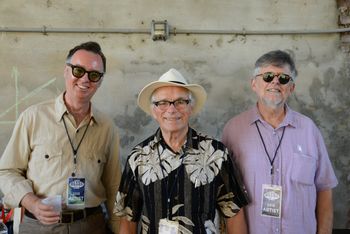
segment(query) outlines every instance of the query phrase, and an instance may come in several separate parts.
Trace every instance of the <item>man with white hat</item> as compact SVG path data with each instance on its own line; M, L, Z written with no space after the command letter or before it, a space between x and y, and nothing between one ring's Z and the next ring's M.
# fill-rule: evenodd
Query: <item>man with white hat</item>
M189 126L189 118L199 112L203 106L207 96L203 87L196 84L189 84L183 76L175 69L170 69L156 81L152 82L144 87L138 95L138 106L157 121L160 127L154 134L133 148L126 163L116 200L114 211L118 216L123 216L120 229L120 234L136 233L138 222L143 233L219 233L218 216L225 217L227 233L246 233L247 229L242 207L248 203L247 195L238 172L231 160L227 150L221 142L197 132Z

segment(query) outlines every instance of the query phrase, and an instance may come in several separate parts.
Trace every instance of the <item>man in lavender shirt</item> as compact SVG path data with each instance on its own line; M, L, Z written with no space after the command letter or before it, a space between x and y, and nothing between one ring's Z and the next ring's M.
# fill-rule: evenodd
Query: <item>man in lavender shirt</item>
M272 234L276 233L295 234L331 233L333 220L332 189L338 184L323 139L319 130L311 119L289 108L285 101L292 94L295 88L295 81L297 73L294 62L288 54L279 50L269 52L263 55L256 61L254 75L251 81L251 87L258 97L257 104L249 110L231 119L224 128L223 135L223 141L232 153L243 174L245 184L252 202L245 208L250 234Z

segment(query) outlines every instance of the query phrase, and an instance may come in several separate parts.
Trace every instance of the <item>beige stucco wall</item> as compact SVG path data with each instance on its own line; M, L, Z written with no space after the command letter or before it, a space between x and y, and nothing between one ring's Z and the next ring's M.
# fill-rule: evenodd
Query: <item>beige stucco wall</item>
M90 40L99 41L107 57L107 72L102 85L94 99L94 103L111 116L120 130L122 151L124 159L132 147L154 131L157 125L136 106L137 93L146 83L156 79L171 67L176 68L192 81L202 84L208 90L208 101L204 109L192 123L195 128L210 135L220 138L224 123L231 117L254 104L255 97L250 89L249 79L255 59L269 50L280 49L291 52L296 61L299 72L295 93L290 99L290 106L314 119L324 135L340 184L335 190L335 228L343 228L347 225L349 206L349 158L350 144L347 133L350 128L349 113L349 72L347 55L339 49L339 34L256 35L212 34L172 34L167 41L152 41L149 34L91 33L46 33L0 32L0 153L4 150L18 114L30 105L54 97L64 90L64 86L62 74L67 51L78 43ZM223 0L190 0L168 1L161 0L147 1L141 0L69 1L37 0L33 1L17 0L1 0L0 5L0 27L18 28L77 29L109 29L150 30L151 20L167 20L172 28L180 30L268 30L272 31L285 30L321 30L337 28L337 7L335 1L309 0L280 1L276 0L243 0L239 1Z

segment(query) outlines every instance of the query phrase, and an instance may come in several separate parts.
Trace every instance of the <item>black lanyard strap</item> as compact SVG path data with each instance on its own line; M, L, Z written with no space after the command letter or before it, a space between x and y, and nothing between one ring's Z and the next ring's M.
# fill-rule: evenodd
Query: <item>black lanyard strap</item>
M270 175L271 174L272 176L273 172L273 166L278 150L279 149L285 132L286 126L283 127L283 130L282 135L280 139L277 147L274 153L274 158L273 156L272 160L268 152L264 141L262 135L258 126L257 122L256 120L255 124L258 131L259 135L264 147L265 152L270 163L271 167Z
M63 121L66 132L67 135L72 149L73 155L74 170L72 174L73 178L74 177L76 173L77 155L78 150L84 138L90 124L92 118L90 117L89 121L86 127L82 137L76 148L75 149L71 138L68 131L64 117L63 115Z
M167 186L165 186L167 198L167 215L168 219L172 219L170 217L170 206L171 198L173 194L174 189L176 186L177 182L180 172L183 167L183 162L185 157L187 153L185 150L181 156L180 155L181 161L179 166L176 170L175 178L171 186L169 183L169 176L171 172L168 175L168 179L167 177L168 182ZM157 150L159 162L161 168L162 176L163 174L163 179L165 179L165 175L164 170L165 170L161 162L162 162L160 156L158 145L156 146ZM168 186L170 187L170 191L168 190Z

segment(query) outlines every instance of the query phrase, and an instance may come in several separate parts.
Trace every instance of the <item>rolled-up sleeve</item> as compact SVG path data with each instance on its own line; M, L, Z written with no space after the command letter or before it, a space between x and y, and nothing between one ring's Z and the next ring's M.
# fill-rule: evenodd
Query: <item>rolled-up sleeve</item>
M239 169L233 161L232 161L230 156L226 156L227 160L223 162L221 170L217 180L218 184L217 203L218 208L226 218L234 217L244 205L245 206L249 203L249 199L247 193L247 191L243 183L241 175ZM228 155L227 149L225 152Z
M29 138L31 133L29 129L30 129L30 113L24 111L20 116L16 123L11 137L0 160L0 185L1 190L4 195L4 200L3 198L4 205L10 208L18 207L23 197L28 193L33 191L33 186L31 180L26 179L25 175L28 167L28 163L30 156L30 151L31 153Z
M124 169L122 177L117 195L114 209L114 213L118 216L123 216L129 220L135 222L139 221L141 216L142 210L143 201L141 191L139 185L133 172L128 162L127 162Z

